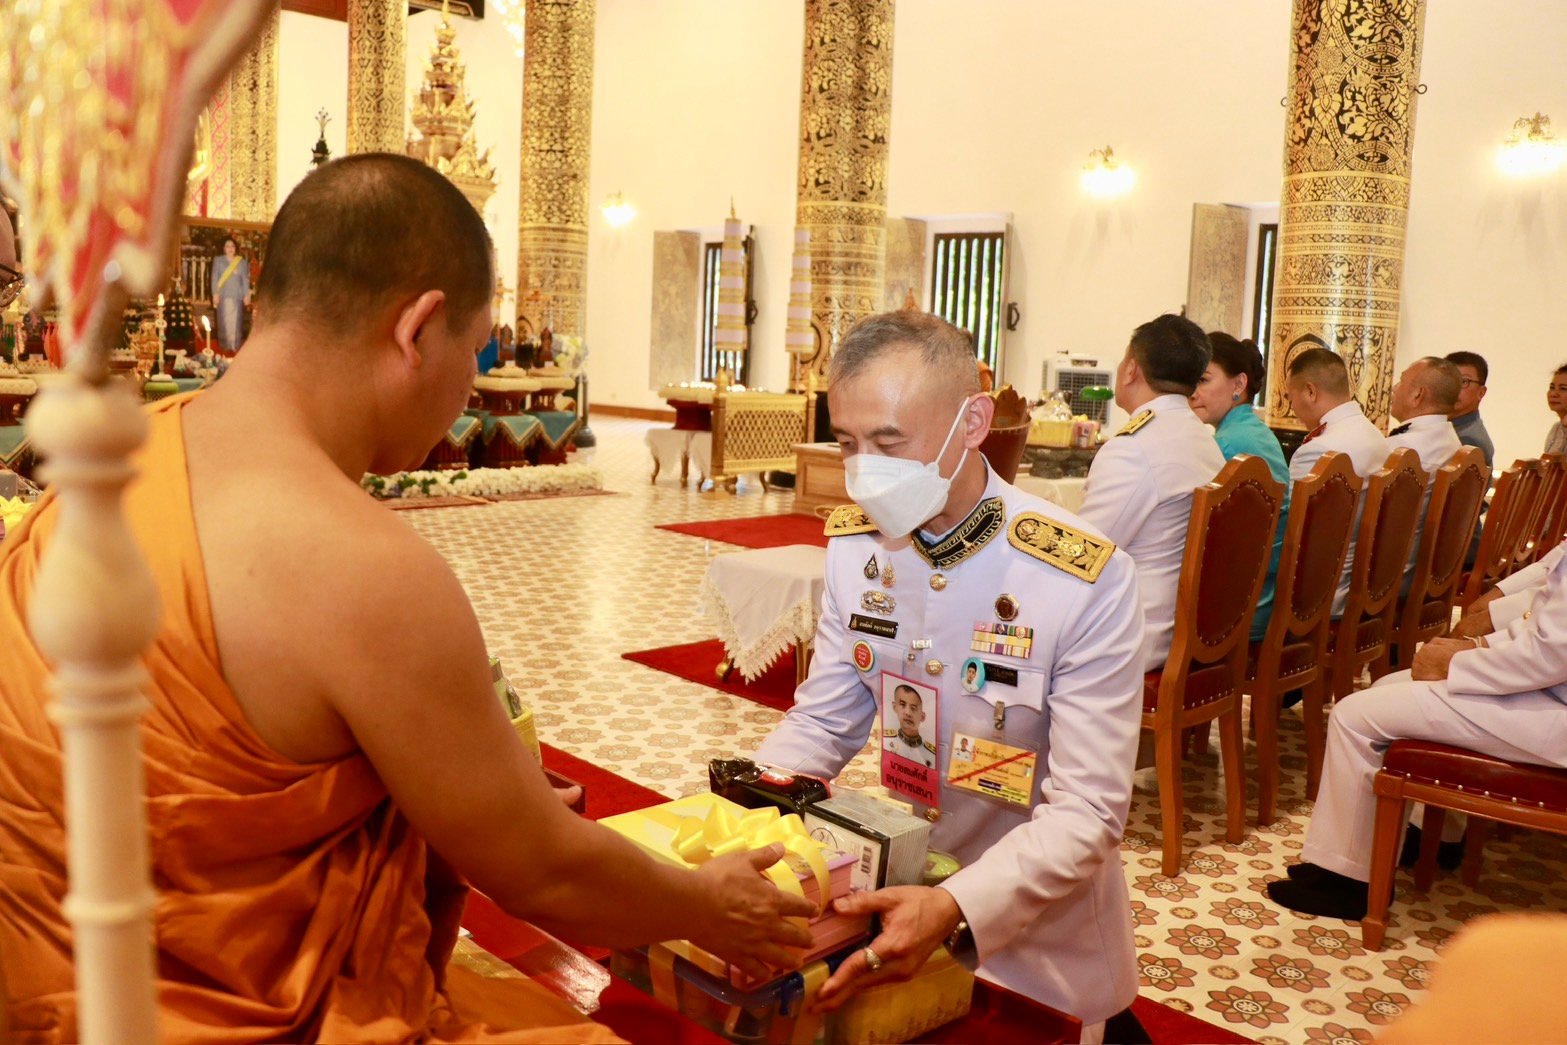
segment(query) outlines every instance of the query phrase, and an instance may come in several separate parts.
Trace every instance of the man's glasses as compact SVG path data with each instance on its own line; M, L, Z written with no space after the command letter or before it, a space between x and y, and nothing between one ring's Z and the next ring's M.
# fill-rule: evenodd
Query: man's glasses
M1461 387L1479 386L1483 387L1482 382L1476 378L1461 377Z

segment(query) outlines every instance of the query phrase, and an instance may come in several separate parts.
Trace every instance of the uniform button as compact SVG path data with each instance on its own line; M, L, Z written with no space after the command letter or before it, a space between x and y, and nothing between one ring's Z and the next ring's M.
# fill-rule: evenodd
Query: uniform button
M925 813L925 818L929 821L933 823L937 822L942 815L940 810L935 808L928 808Z
M934 573L930 579L930 586L934 591L943 591L947 585L947 580L943 573Z
M925 669L927 673L933 676L939 676L944 670L944 663L938 659L933 659L926 662Z

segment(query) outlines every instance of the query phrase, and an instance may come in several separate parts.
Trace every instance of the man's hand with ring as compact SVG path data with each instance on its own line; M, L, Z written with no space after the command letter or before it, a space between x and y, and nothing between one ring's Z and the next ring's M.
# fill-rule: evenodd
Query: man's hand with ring
M850 955L820 990L815 1005L817 1011L833 1011L860 990L886 981L907 979L921 968L934 950L948 938L962 921L962 913L951 894L940 888L905 886L852 894L835 901L835 910L845 914L880 914L882 932L865 948Z

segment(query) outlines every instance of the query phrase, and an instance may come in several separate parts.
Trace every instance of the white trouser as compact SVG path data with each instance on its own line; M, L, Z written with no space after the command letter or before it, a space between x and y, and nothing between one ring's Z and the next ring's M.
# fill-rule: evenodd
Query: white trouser
M1406 671L1383 678L1376 686L1353 694L1334 706L1329 719L1325 761L1319 791L1302 852L1302 859L1355 879L1369 880L1376 800L1372 788L1373 777L1381 767L1383 754L1394 739L1409 739L1443 743L1501 759L1540 764L1543 756L1535 747L1545 723L1556 723L1565 712L1562 703L1544 692L1528 692L1499 697L1448 694L1445 682L1415 682ZM1476 725L1464 711L1475 710L1490 724L1505 723L1508 737ZM1553 752L1547 765L1567 766L1567 753ZM1497 702L1506 702L1508 714L1499 717L1494 713Z

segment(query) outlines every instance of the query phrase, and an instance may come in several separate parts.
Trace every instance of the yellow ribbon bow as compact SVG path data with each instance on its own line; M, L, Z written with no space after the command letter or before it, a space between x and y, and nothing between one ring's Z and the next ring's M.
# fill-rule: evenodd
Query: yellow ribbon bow
M802 897L806 895L800 880L799 870L809 869L817 885L817 915L824 913L830 900L829 868L821 845L810 838L798 814L781 815L778 807L744 810L738 815L721 805L715 805L705 818L684 817L671 844L674 852L688 864L699 865L720 856L757 849L779 842L786 848L786 857L763 872L781 890Z
M7 498L0 495L0 533L10 532L19 526L23 518L32 507L31 503L24 500L19 496L15 498Z

